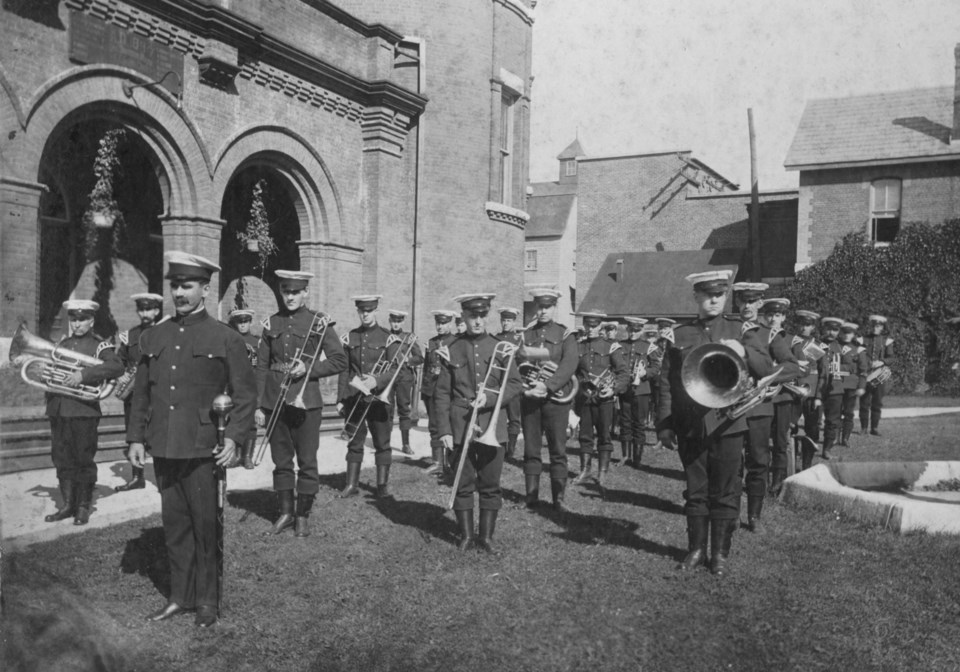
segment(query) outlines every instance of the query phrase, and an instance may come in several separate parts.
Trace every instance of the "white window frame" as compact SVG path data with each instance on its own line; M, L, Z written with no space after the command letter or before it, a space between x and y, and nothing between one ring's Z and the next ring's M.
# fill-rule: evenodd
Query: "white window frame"
M567 160L565 163L565 176L577 176L577 164L576 160Z
M903 193L903 181L899 178L888 177L873 180L870 185L870 216L868 222L868 238L875 247L887 247L900 231ZM883 221L889 222L891 220L896 220L896 232L890 240L878 240L878 225ZM895 192L896 197L895 204L891 197Z
M527 249L525 252L525 271L538 271L538 249Z

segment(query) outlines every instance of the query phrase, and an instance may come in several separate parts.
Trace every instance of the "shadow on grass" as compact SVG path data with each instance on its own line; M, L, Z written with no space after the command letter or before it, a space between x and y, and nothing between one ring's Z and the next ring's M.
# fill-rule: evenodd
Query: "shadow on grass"
M684 556L684 550L678 547L664 545L637 535L638 523L624 519L582 514L570 511L559 513L548 507L542 506L537 509L539 513L563 528L561 532L551 532L550 535L562 540L585 545L614 545L671 559L679 560Z
M651 474L678 481L684 481L685 477L683 471L680 469L661 468L652 466L648 464L641 463L639 470Z
M456 523L445 515L446 509L431 503L408 500L378 499L367 502L376 508L387 520L396 525L411 527L419 531L424 540L428 542L433 539L441 540L447 543L455 543L458 533L458 529Z
M241 517L239 522L244 523L252 516L256 516L269 522L274 522L278 515L277 498L275 492L270 490L228 491L227 502L228 506L243 510L245 512Z
M613 489L607 487L601 488L595 483L591 483L584 486L581 490L581 496L585 498L600 499L607 503L624 504L660 511L670 514L683 515L683 507L675 502L648 494L629 490Z
M127 541L120 562L120 570L126 574L136 574L148 578L164 597L168 597L170 589L170 567L165 545L164 533L161 527L142 528L140 537Z

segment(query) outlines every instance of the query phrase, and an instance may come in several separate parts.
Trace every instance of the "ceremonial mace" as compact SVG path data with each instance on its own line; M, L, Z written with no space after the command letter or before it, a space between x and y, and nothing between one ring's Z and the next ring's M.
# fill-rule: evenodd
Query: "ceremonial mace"
M224 513L226 502L227 481L225 465L217 465L215 469L217 484L217 579L218 601L217 606L218 618L221 614L223 587L224 561ZM220 394L213 399L212 406L212 413L217 417L217 455L225 448L225 430L229 420L230 411L234 408L234 402L228 394Z

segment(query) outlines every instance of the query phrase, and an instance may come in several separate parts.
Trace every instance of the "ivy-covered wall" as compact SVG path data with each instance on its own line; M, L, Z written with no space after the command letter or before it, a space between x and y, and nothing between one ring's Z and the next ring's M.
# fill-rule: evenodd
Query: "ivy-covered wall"
M932 226L925 223L906 224L890 247L876 248L867 244L862 233L848 234L838 243L829 257L800 271L785 293L795 309L807 309L857 322L865 334L868 315L878 313L889 317L888 332L893 339L896 361L893 367L892 392L897 393L923 392L960 396L960 376L950 369L960 356L960 326L949 324L947 320L960 314L960 218Z

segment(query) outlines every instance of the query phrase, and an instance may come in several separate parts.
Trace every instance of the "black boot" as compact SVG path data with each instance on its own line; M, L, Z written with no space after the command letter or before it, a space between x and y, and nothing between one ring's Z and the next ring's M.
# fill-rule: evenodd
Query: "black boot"
M388 482L389 478L390 464L376 465L377 477L377 497L380 499L392 499L392 495L390 494Z
M474 512L471 508L470 510L455 510L455 514L460 532L461 537L458 546L458 550L465 551L471 548L474 542Z
M309 517L315 498L314 494L298 494L296 506L295 537L305 537L310 536Z
M44 520L47 522L55 522L69 518L76 514L77 488L79 484L71 480L63 479L59 481L59 486L63 500L63 504L55 513L45 516Z
M510 459L514 459L516 457L516 453L518 438L519 435L515 434L508 434L508 440L506 448L506 458Z
M551 479L551 486L553 506L554 510L558 512L563 513L568 511L564 502L566 485L566 479Z
M838 445L845 447L849 447L849 439L851 431L850 429L843 429L841 432L841 437L840 441Z
M811 443L809 440L802 443L801 450L801 470L809 469L812 466L813 458L816 452L816 445Z
M574 480L574 483L578 485L581 484L589 477L592 466L592 454L580 454L580 470L577 476Z
M632 463L633 467L639 469L641 465L644 449L644 443L632 443L633 451Z
M351 497L359 494L359 489L358 487L361 464L358 462L348 462L346 469L345 485L344 489L340 492L339 497L344 498Z
M822 448L821 459L826 460L830 460L829 451L833 446L833 440L825 440Z
M145 487L144 470L142 467L132 467L132 479L124 484L114 488L115 492L123 492L136 489L141 489Z
M761 532L761 524L760 522L763 504L763 497L748 495L747 500L747 529L755 533Z
M442 472L443 450L443 446L433 446L432 444L431 449L432 459L433 463L424 471L429 474L436 474Z
M93 494L95 483L85 482L77 484L77 502L76 511L74 519L74 525L86 525L91 514Z
M704 516L688 516L687 521L688 543L688 553L677 568L685 571L695 570L699 565L705 565L707 560L708 527L709 523L708 518Z
M481 509L479 520L479 536L476 542L478 547L482 550L493 555L499 555L499 551L493 546L492 540L495 530L496 521L498 513L498 510Z
M611 456L611 451L603 451L598 453L598 466L596 478L597 485L603 488L604 483L604 479L609 472L609 468Z
M776 496L780 493L784 481L786 477L786 469L774 469L772 472L772 478L770 487L768 491L771 495Z
M276 535L295 525L294 506L294 495L293 490L279 490L277 493L279 516L269 531L268 535Z
M730 551L732 538L733 533L738 521L734 520L712 520L710 529L711 545L712 558L711 556L711 573L719 577L724 576L727 572L727 563Z
M622 458L621 456L620 466L632 465L632 461L633 443L630 441L621 441L621 450Z
M401 449L402 453L406 455L412 455L413 451L410 445L409 436L410 432L408 428L405 430L401 429L402 448Z
M255 468L254 460L255 454L256 436L253 436L243 443L241 447L241 461L245 469L251 470Z
M536 508L539 502L539 490L540 474L525 474L525 480L526 496L525 503L527 509L532 510Z

